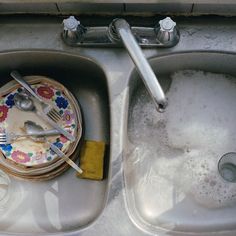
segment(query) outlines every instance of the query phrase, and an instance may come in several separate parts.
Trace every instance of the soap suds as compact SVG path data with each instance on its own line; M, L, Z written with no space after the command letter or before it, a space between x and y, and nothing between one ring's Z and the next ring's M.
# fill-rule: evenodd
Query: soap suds
M157 112L151 98L143 87L138 90L135 99L129 119L129 137L133 145L129 160L131 167L133 164L138 183L137 190L139 194L147 193L155 197L157 203L160 198L168 204L173 197L170 190L166 185L174 186L176 191L181 191L199 204L212 208L227 206L236 202L236 184L229 183L223 180L218 172L217 165L220 158L223 154L236 151L236 83L234 78L226 75L187 70L177 72L172 75L172 83L167 94L169 104L165 112L161 114Z

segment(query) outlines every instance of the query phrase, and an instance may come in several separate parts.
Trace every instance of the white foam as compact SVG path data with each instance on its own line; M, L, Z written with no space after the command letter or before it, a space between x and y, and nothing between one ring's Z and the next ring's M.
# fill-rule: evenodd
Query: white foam
M175 73L172 77L172 84L167 94L169 102L169 106L164 114L157 114L155 107L145 89L141 89L136 93L138 94L130 118L129 134L132 141L138 148L132 155L138 156L138 162L135 162L135 168L140 165L137 175L137 179L140 178L139 192L145 191L149 185L144 185L142 180L152 183L149 188L149 195L159 189L167 200L171 198L169 192L165 192L166 179L186 194L193 197L199 203L205 206L213 208L229 205L236 202L236 184L229 183L223 180L218 172L217 165L218 161L222 155L228 152L236 151L236 127L235 123L236 115L236 86L235 79L229 76L219 74L207 73L200 71L192 71L188 70ZM158 178L163 180L163 185L158 181L152 181ZM161 190L158 186L163 186Z

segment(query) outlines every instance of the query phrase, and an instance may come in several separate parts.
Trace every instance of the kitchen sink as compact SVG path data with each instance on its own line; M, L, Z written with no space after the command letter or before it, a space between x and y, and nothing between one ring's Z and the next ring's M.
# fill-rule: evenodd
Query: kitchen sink
M225 158L236 154L236 128L235 124L236 110L236 67L235 52L236 22L234 17L207 16L186 17L173 16L179 30L180 40L176 46L169 48L142 48L143 53L150 63L168 99L168 105L164 113L158 113L138 73L132 60L124 48L80 47L65 44L61 37L64 29L62 23L66 16L59 16L14 14L1 16L0 63L1 86L13 79L9 75L12 70L17 70L23 75L40 75L47 76L59 81L73 93L80 103L83 117L84 140L104 141L108 146L105 158L105 172L103 181L95 181L77 178L75 171L71 168L61 175L49 181L36 182L20 180L11 177L10 191L8 202L0 201L0 235L81 235L85 236L104 235L115 236L128 235L143 236L148 235L165 236L236 236L236 184L223 179L218 170L218 165L223 166ZM78 14L76 18L81 24L89 29L99 26L108 26L117 15L97 16ZM166 16L123 16L132 27L152 27ZM145 33L142 44L149 42Z
M150 63L168 99L169 104L164 113L158 113L136 70L131 73L129 84L127 131L127 137L125 143L124 172L127 208L131 219L138 227L147 232L157 235L162 232L171 235L235 235L236 229L236 184L225 180L218 174L218 162L223 155L230 152L235 152L236 130L235 122L236 112L236 65L235 54L219 52L210 52L192 51L192 52L168 54L150 59Z
M48 181L34 182L19 180L11 177L10 191L9 200L3 205L0 204L0 229L1 233L8 234L20 233L25 234L43 233L72 232L86 227L97 219L104 208L106 203L108 186L109 154L105 156L105 177L103 181L95 181L76 178L76 172L71 168L60 176ZM0 74L1 78L0 87L11 79L9 75L12 69L17 69L23 75L41 75L50 77L60 82L72 92L78 100L82 110L84 134L84 140L104 141L108 146L110 141L110 117L108 91L106 77L103 71L98 64L88 58L68 53L64 53L60 51L40 50L30 50L28 51L18 51L4 52L0 53L0 61L1 67Z

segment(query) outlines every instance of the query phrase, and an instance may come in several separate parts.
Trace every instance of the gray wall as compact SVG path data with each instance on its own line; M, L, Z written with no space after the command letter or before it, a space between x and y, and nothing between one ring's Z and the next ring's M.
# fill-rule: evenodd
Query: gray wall
M170 14L193 15L209 14L226 15L236 15L236 0L163 0L100 0L96 1L92 0L82 1L84 0L59 0L55 1L47 0L0 0L0 14L27 13L57 14L131 14Z

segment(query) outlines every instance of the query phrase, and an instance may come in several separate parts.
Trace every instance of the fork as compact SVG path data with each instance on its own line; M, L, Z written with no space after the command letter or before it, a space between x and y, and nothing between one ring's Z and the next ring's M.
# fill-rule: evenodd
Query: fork
M59 135L60 133L59 131L55 129L50 129L52 130L48 130L40 131L32 133L16 134L12 132L9 133L4 131L0 131L0 144L9 144L18 139L19 138L23 137L27 137L32 136L37 138L38 136L40 139L40 136L50 136Z
M51 143L45 139L45 135L42 139L43 140L34 140L36 141L47 142L49 145L51 150L55 152L58 156L68 163L71 167L81 174L82 172L83 174L83 170L77 166L75 162L73 161L62 152L57 146L52 143ZM44 131L32 134L21 134L7 133L2 131L1 133L0 131L0 145L6 145L12 143L12 141L16 140L17 138L31 136L36 136L43 135Z
M0 144L2 145L6 145L11 143L17 139L21 137L33 136L30 134L20 134L8 133L1 131L0 134Z
M20 84L33 96L39 101L42 106L43 113L56 123L60 121L62 117L59 111L56 107L52 107L52 105L48 104L45 103L34 91L30 84L27 83L23 78L18 71L13 71L9 74Z

